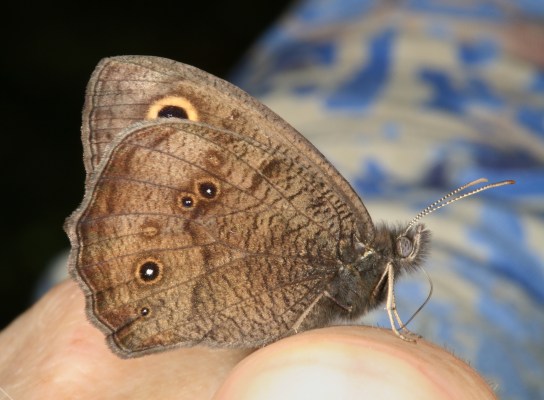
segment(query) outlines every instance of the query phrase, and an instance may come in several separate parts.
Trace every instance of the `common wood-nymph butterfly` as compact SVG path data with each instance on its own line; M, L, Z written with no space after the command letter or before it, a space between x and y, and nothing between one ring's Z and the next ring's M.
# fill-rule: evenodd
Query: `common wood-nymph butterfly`
M402 337L404 328L396 311L393 284L397 277L420 266L429 247L430 233L417 219L403 228L374 225L362 201L347 182L311 143L268 108L235 86L193 67L162 58L137 56L106 58L99 63L89 82L83 114L82 134L87 175L86 192L82 204L67 221L65 228L71 241L70 272L86 293L88 317L104 332L113 351L121 357L133 357L177 347L201 344L219 347L258 347L299 331L325 326L338 319L354 320L385 301L393 330Z

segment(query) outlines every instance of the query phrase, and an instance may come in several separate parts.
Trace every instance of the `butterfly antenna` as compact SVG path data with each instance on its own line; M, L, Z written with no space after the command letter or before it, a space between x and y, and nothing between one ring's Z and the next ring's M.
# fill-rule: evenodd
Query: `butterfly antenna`
M514 184L515 180L506 180L488 184L453 198L451 198L464 190L472 186L489 181L485 178L480 178L470 182L454 190L428 206L419 213L411 220L406 229L405 234L412 228L417 221L435 211L452 203L480 192L493 188L506 185Z
M432 296L433 290L433 284L429 274L427 272L424 268L420 268L425 274L428 280L430 286L429 287L429 291L427 296L425 300L424 301L412 315L399 329L400 330L406 327L414 318L424 307L429 301Z

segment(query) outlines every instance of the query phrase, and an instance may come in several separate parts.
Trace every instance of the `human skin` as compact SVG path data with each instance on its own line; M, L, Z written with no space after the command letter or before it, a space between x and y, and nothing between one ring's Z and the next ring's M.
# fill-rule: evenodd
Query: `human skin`
M414 343L401 340L388 330L368 327L333 327L305 332L279 341L256 351L235 349L212 349L204 347L184 348L134 359L123 360L114 355L105 344L103 334L88 322L85 316L83 294L73 281L65 281L54 288L0 333L0 398L25 399L116 399L120 398L141 399L273 399L330 398L475 399L492 399L496 398L484 380L469 366L443 349L421 339Z

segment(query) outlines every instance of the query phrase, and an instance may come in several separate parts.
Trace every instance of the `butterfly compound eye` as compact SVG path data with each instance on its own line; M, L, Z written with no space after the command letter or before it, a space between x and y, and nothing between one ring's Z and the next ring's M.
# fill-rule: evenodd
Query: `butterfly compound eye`
M409 240L406 236L402 236L397 239L396 244L396 250L398 255L404 258L409 256L412 252L413 248L413 245L410 239Z

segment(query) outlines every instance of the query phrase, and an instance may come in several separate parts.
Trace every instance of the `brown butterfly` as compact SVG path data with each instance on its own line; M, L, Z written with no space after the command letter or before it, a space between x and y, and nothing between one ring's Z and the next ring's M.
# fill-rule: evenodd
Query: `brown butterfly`
M427 251L431 233L415 220L404 227L375 226L361 200L347 182L313 145L272 111L237 87L191 66L156 57L128 56L104 59L97 66L88 85L82 127L87 184L83 203L67 221L65 228L71 241L70 272L86 293L88 318L105 333L111 349L121 357L133 357L173 348L202 344L217 347L258 347L300 331L329 325L337 320L352 321L387 300L387 308L393 330L402 337L403 325L396 311L392 284L401 273L419 268Z

